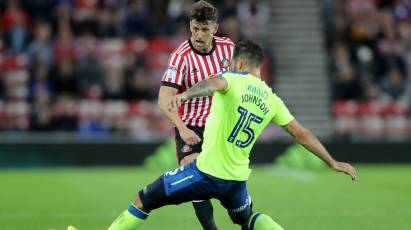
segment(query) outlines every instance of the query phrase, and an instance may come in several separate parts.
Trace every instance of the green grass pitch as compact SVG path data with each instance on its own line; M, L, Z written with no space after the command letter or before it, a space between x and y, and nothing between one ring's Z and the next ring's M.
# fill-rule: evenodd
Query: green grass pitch
M270 167L255 167L248 183L249 190L254 202L254 209L268 214L287 230L411 230L411 164L400 166L358 166L359 180L354 183L347 176L329 171L309 172L276 170ZM142 186L156 178L161 172L149 171L138 168L65 168L55 169L0 170L0 230L63 230L68 225L74 225L81 230L106 229L115 217L126 208L134 195ZM194 215L191 203L177 206L169 206L153 212L142 229L148 230L179 229L201 229ZM232 230L240 228L231 223L225 211L218 202L214 201L216 221L220 230Z

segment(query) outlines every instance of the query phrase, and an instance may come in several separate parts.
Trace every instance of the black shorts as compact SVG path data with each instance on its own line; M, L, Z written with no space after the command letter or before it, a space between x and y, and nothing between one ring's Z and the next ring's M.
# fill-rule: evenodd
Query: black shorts
M181 137L177 128L175 128L175 132L176 150L176 155L178 163L186 156L190 155L194 153L200 153L202 149L201 148L203 141L203 137L204 127L198 127L187 125L187 128L194 131L200 138L201 140L198 144L194 145L187 145L183 140Z

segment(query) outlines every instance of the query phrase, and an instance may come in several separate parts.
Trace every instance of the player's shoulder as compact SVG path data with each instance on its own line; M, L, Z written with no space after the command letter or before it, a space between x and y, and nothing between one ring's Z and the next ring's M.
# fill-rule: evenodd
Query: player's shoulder
M187 39L186 41L183 42L178 45L171 53L172 56L179 56L184 57L191 48L189 43Z
M216 45L225 45L234 46L234 42L229 38L228 37L224 37L214 36L215 42L216 40Z
M278 95L277 94L275 90L271 87L267 85L267 90L271 93L269 94L271 99L275 104L279 102L280 101L282 101L281 97Z

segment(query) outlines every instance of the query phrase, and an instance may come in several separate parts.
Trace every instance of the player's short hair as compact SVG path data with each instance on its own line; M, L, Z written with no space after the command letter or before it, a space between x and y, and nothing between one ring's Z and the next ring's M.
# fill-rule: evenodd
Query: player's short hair
M262 47L256 43L246 40L245 41L241 41L236 44L233 56L233 59L240 57L246 59L246 60L249 65L256 66L260 67L263 61L264 55L264 53Z
M202 0L200 0L192 5L192 7L190 15L190 21L195 20L202 23L209 21L217 22L218 16L218 12L216 8L213 5L206 1Z

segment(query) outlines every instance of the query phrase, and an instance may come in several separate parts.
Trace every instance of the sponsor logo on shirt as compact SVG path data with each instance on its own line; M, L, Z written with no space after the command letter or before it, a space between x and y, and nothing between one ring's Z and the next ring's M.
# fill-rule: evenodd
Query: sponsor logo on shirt
M169 66L167 70L167 76L174 78L176 77L177 73L177 67L173 66Z

